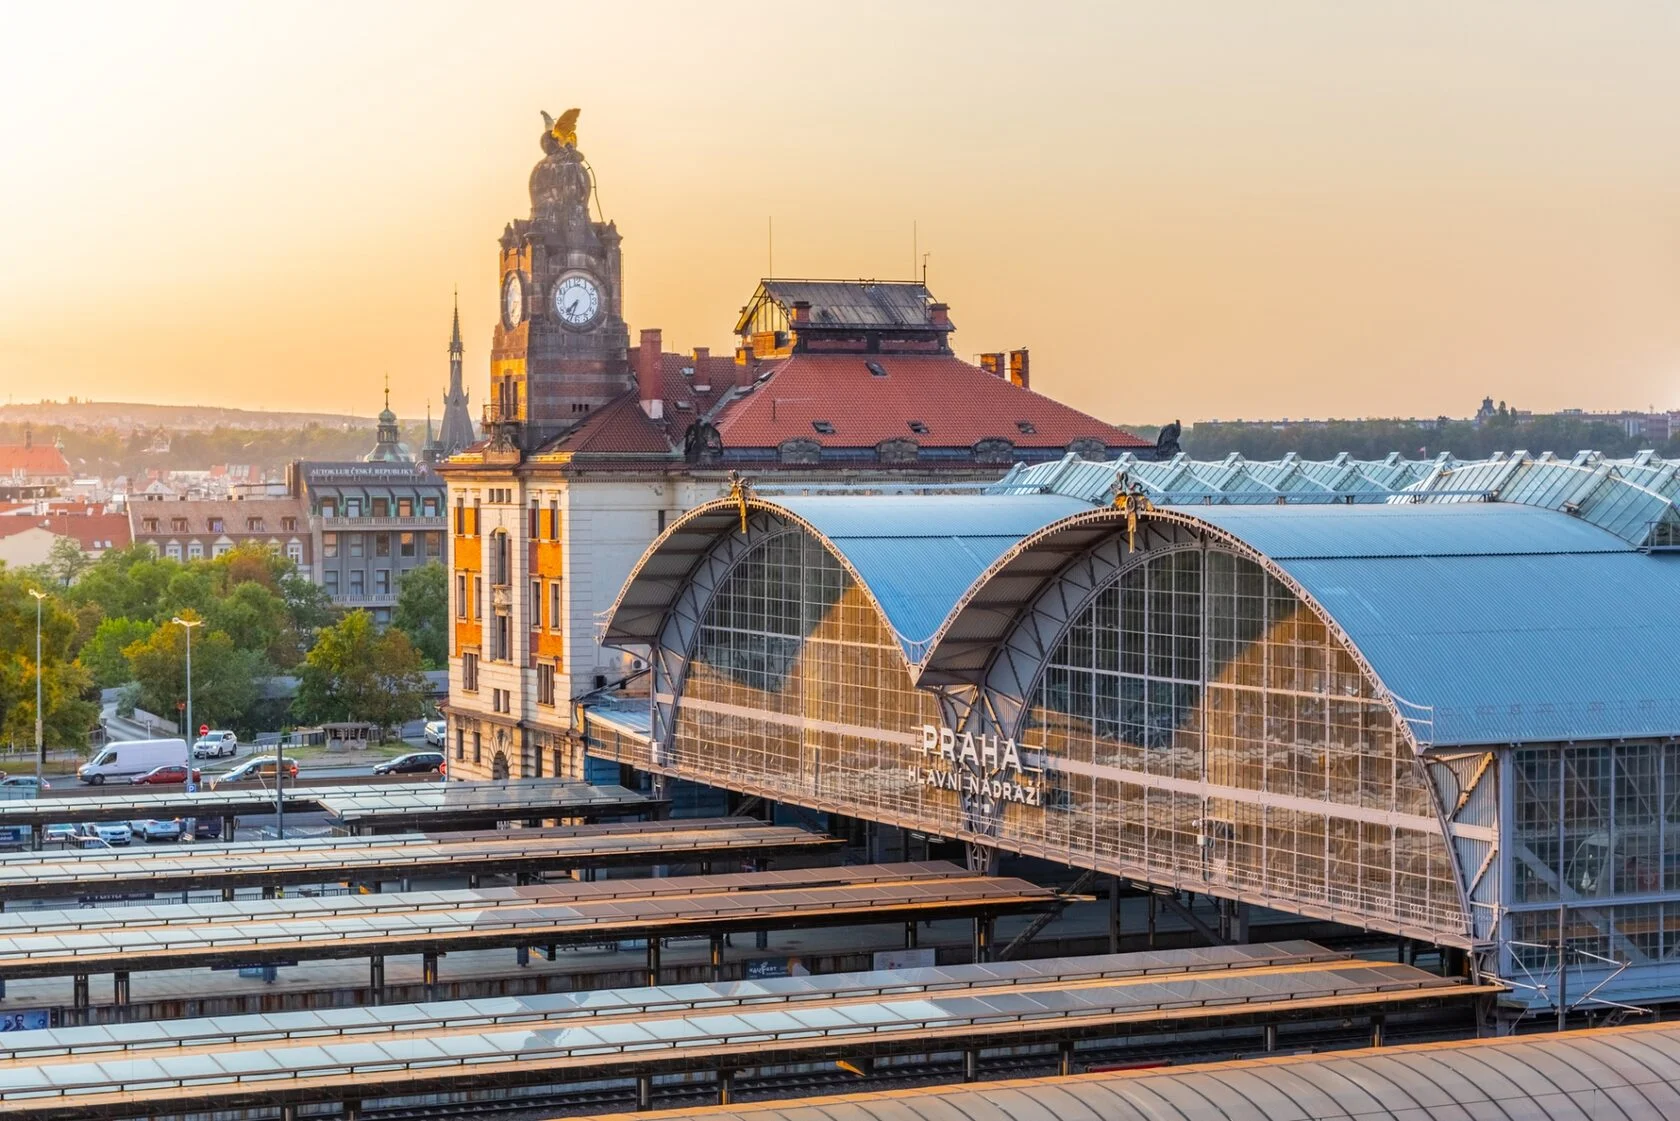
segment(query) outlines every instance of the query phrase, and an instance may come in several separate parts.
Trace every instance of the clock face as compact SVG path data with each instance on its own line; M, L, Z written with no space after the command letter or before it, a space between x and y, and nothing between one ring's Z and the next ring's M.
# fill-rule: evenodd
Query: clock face
M584 274L571 274L561 279L554 289L553 300L555 313L562 323L572 328L581 328L594 322L601 311L601 292L594 280Z
M503 303L504 325L511 330L524 319L524 286L519 273L510 273L504 282Z

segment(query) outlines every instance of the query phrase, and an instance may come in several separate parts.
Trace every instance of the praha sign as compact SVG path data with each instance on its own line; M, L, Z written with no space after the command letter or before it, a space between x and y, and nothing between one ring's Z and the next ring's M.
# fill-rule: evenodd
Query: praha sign
M1041 768L1023 765L1019 747L1013 739L954 732L951 728L928 724L921 727L922 742L916 749L929 760L926 766L911 769L911 780L923 785L992 800L1042 807Z

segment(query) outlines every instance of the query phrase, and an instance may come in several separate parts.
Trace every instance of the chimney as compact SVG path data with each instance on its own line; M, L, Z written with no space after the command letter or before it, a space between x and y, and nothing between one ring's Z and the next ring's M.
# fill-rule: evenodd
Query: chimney
M662 329L641 329L636 368L636 375L642 409L651 420L663 419L664 399Z
M809 322L810 305L809 301L797 300L791 304L790 317L793 326L802 326Z
M928 308L931 324L936 327L943 328L950 328L949 307L944 303L932 303Z
M1024 348L1009 352L1009 380L1014 384L1022 388L1030 388L1030 376L1028 354L1028 350Z
M1004 355L1000 352L982 353L979 357L979 364L981 369L992 376L1000 378L1004 377Z

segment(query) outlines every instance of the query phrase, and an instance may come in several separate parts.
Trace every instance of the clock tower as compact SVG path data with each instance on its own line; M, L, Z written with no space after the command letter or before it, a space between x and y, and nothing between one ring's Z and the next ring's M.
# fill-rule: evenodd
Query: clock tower
M584 420L589 413L629 390L633 384L628 358L628 330L622 315L621 240L614 223L592 221L593 175L577 148L575 126L579 110L570 110L555 121L544 114L548 127L539 138L544 155L530 176L531 216L510 222L500 240L500 302L491 353L490 401L485 411L488 434L503 446L528 452Z

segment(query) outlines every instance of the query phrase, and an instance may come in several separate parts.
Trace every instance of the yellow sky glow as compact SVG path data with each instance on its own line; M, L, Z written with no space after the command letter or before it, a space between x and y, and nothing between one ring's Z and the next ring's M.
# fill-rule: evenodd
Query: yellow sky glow
M387 372L396 410L414 418L442 393L451 288L460 285L469 387L481 401L496 298L496 240L507 220L525 214L542 110L581 105L580 147L598 172L602 206L623 234L630 327L661 326L668 348L728 347L735 313L766 269L765 218L774 215L778 275L899 278L911 273L914 221L934 292L952 306L960 354L1030 346L1035 387L1113 421L1279 416L1468 414L1485 392L1530 409L1680 406L1680 6L1665 2L945 3L861 0L845 5L714 1L593 5L401 3L6 5L0 25L0 401L55 396L373 413Z

